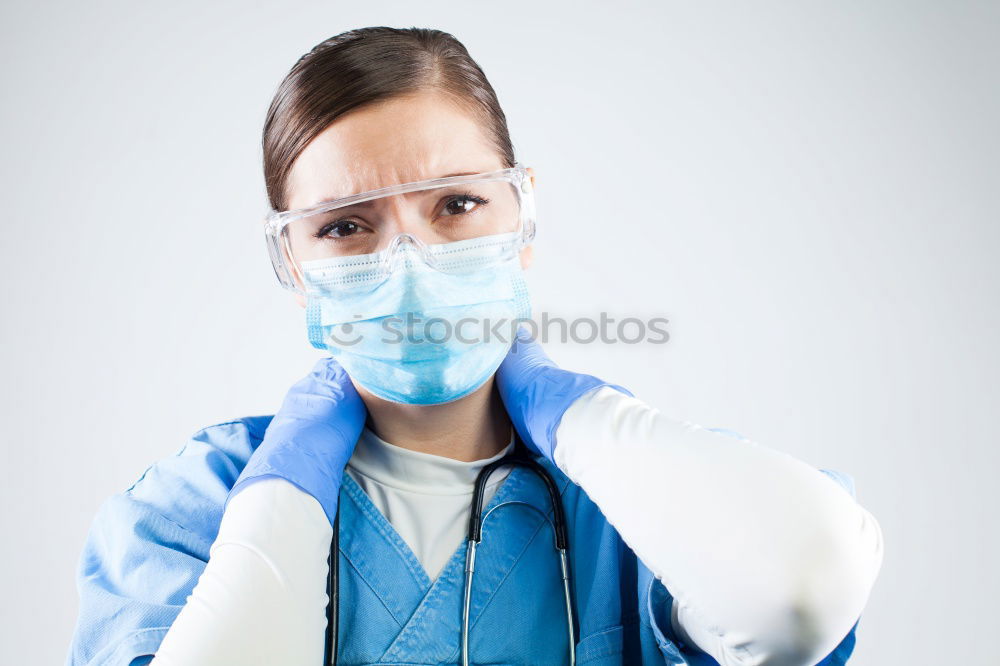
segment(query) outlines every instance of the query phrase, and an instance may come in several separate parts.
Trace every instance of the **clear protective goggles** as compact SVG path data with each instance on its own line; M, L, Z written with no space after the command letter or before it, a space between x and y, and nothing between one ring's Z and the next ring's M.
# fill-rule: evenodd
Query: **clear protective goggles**
M439 271L459 273L466 269L462 262L449 260L449 247L471 243L489 245L492 249L491 259L499 263L511 260L533 239L535 231L535 212L531 180L526 168L516 165L512 168L476 174L431 179L389 186L324 202L305 208L268 214L265 224L266 239L273 267L282 286L298 293L307 293L305 272L323 267L351 265L364 268L369 277L387 276L396 268L401 250L416 251L425 263Z

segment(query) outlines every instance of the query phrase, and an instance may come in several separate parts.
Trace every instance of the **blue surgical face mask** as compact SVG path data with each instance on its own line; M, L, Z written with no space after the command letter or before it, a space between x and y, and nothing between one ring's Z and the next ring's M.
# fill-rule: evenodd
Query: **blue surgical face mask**
M517 322L530 318L528 294L516 248L519 234L506 234L425 247L408 235L389 253L303 262L302 270L307 293L307 326L311 345L328 351L358 384L380 398L400 403L424 405L445 403L464 397L482 386L499 366L510 347Z

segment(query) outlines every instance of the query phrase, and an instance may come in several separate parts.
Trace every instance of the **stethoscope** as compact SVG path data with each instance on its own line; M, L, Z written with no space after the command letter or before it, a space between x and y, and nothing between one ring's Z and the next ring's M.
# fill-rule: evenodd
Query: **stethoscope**
M477 476L473 496L466 548L461 638L461 664L465 666L469 664L469 626L472 584L475 568L476 550L482 539L482 527L488 517L501 506L519 505L532 509L542 516L553 528L555 547L560 557L560 568L565 601L569 649L569 664L575 666L575 619L570 591L570 571L568 559L568 538L564 510L556 483L544 467L532 458L519 436L515 434L515 447L508 455L484 467ZM482 512L486 486L490 477L495 470L508 465L524 467L534 472L546 486L553 512L553 519L536 507L524 501L510 501L494 505L484 516ZM337 664L337 654L339 600L339 505L334 519L327 584L329 602L327 608L327 627L324 652L324 664Z

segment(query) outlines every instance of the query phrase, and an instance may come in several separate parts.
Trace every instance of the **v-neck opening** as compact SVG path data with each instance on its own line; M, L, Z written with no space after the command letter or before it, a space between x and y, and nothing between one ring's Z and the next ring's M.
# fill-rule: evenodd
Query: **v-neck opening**
M346 474L341 486L351 505L341 520L341 528L359 531L353 534L342 533L340 552L389 612L399 626L397 634L378 659L378 663L415 663L416 655L429 658L433 664L446 661L457 654L460 620L458 612L441 610L460 603L464 593L466 540L460 542L435 580L431 581L413 551L356 481ZM513 466L484 509L484 514L501 504L530 504L543 513L532 511L523 518L491 518L484 527L484 539L477 555L477 569L470 607L470 622L473 628L495 594L541 530L552 511L544 484L530 482L536 474L521 466ZM549 460L538 460L556 479L560 499L569 481ZM359 520L368 522L379 537L378 541L365 543L363 534L364 526ZM497 538L487 540L485 532L493 532ZM400 564L410 575L401 577Z
M345 473L342 485L381 534L394 548L403 560L411 574L415 577L425 596L437 582L452 568L457 566L464 560L467 538L462 539L444 565L436 578L432 580L411 547L402 537L386 516L380 511L371 498L350 475ZM490 501L483 509L484 514L505 499L512 487L508 482L512 474L521 471L516 465L499 484ZM472 497L470 495L470 517Z
M343 477L342 487L348 492L358 507L368 518L370 522L396 551L422 590L426 590L431 584L429 576L413 551L371 499L350 475L345 473ZM350 557L341 546L341 552Z

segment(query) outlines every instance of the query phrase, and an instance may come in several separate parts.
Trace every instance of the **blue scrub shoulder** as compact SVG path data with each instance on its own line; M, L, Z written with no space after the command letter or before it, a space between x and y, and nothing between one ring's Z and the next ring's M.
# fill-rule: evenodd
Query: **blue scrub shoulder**
M129 488L106 499L100 506L90 528L76 569L79 611L66 662L70 666L124 665L137 666L148 663L193 589L208 560L210 547L216 538L228 492L261 440L272 416L251 416L206 427L195 433L181 450L150 465Z
M184 524L185 528L214 539L218 529L226 499L237 478L262 440L273 415L246 417L209 426L197 431L180 451L149 466L125 494L163 516Z

